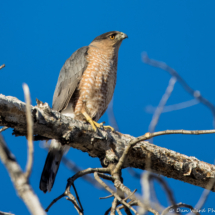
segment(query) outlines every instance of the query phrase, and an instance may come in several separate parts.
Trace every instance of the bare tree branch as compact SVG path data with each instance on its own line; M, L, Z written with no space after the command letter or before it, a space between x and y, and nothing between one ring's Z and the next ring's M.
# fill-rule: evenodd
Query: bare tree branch
M146 134L132 140L131 141L127 147L125 149L114 171L116 172L120 171L122 167L127 155L128 155L130 149L136 144L141 141L144 141L157 136L173 134L185 134L189 135L193 134L197 135L204 134L210 134L215 133L215 129L211 129L213 130L192 130L194 131L186 130L170 130L162 131L151 133L146 133ZM190 175L190 169L189 172L185 174L187 175Z
M200 103L197 99L191 99L191 100L183 102L176 104L165 106L164 107L162 111L162 113L163 113L179 110L183 109L196 105ZM148 113L152 113L152 114L156 111L157 107L154 107L150 105L148 105L147 107L146 105L145 111Z
M214 185L215 181L214 177L213 179L211 179L207 185L207 189L204 190L199 200L195 206L195 208L194 206L195 210L199 211L203 206L205 203L209 195L211 189ZM189 214L191 214L190 212Z
M7 147L1 135L0 136L0 158L7 169L9 173L10 177L19 196L24 202L31 213L31 214L36 215L44 215L46 214L41 205L38 198L34 193L29 183L27 178L26 178L19 165L16 161L15 157L10 151Z
M172 92L174 88L174 86L176 82L176 78L174 77L172 77L169 82L169 84L166 90L164 95L163 95L161 100L160 101L158 106L155 111L149 126L149 132L151 133L155 131L156 125L157 125L161 114L163 110L166 103L171 95ZM150 142L153 142L153 139L151 139Z
M111 211L110 215L115 215L117 205L118 201L116 197L115 197L112 203Z
M34 138L41 139L57 139L62 143L86 152L91 156L100 158L103 165L108 165L109 162L114 162L117 160L122 160L122 155L125 151L123 161L120 165L124 168L129 167L139 168L144 170L146 160L148 153L153 159L151 162L151 171L169 177L176 179L198 186L205 188L211 178L214 178L215 174L215 166L201 161L193 157L189 157L165 148L160 147L143 140L160 135L176 133L190 134L213 133L215 130L205 131L182 131L184 130L170 131L156 132L152 134L145 135L138 138L116 132L109 132L99 129L99 135L95 133L90 125L62 115L59 112L53 111L45 104L40 103L37 107L31 107L32 118L34 119ZM27 135L26 125L26 117L25 113L26 107L24 103L13 97L7 97L3 95L0 95L0 126L5 126L15 128L14 135ZM212 191L215 191L215 186L213 186Z
M52 205L56 203L57 201L66 196L64 193L62 194L53 200L46 209L45 211L48 212Z
M80 206L81 211L83 212L83 209L79 196L75 186L74 183L72 185L76 195L76 197Z
M46 209L46 212L48 212L52 205L62 198L66 196L64 193L62 194L53 200L50 204Z
M116 130L114 131L119 131L119 127L117 123L116 118L114 114L113 107L113 97L107 109L107 113L109 121L109 124Z
M79 178L84 176L84 175L96 172L106 173L108 172L109 174L110 170L107 168L89 168L85 170L83 170L81 171L76 173L75 175L68 179L67 185L65 190L64 193L59 196L53 200L47 208L46 210L48 213L48 211L51 207L54 204L63 197L68 196L67 200L69 200L73 203L75 208L79 214L83 214L83 208L80 201L78 194L74 185L74 181ZM76 196L80 206L80 209L79 207L75 197L71 194L70 189L70 188L72 185L76 194Z
M200 102L210 109L212 113L213 117L213 124L215 128L215 106L209 101L202 96L200 92L192 89L186 82L176 71L166 64L167 63L157 61L149 58L147 54L148 53L143 53L143 57L142 58L144 62L145 63L151 65L151 66L159 68L166 71L172 76L176 78L177 80L182 86L185 90Z
M124 205L120 205L122 206L117 207L116 210L117 211L119 215L121 215L123 214L119 211L124 208L125 209ZM131 201L127 203L132 206L137 205L135 202ZM130 214L129 213L129 215L130 215ZM131 213L131 215L132 215L132 214Z
M127 203L122 199L121 199L119 195L115 192L107 185L100 179L97 173L98 172L94 172L94 176L97 181L103 186L104 186L104 188L108 191L113 195L114 195L116 199L122 203L124 205L130 209L137 215L138 215L138 214L134 208L133 208Z
M70 170L76 173L81 171L84 169L82 169L76 165L73 161L69 160L67 157L63 156L62 159L63 164ZM83 175L83 177L82 178L92 185L98 189L105 191L106 191L92 176L88 175Z
M0 70L5 67L5 64L4 64L0 66Z
M113 197L112 193L111 195L105 197L101 197L98 199L107 199Z
M0 211L0 215L13 215L15 214L4 212Z
M174 211L170 210L174 208L174 207L179 208L183 207L188 208L191 210L193 210L191 211L197 215L199 215L201 214L197 211L190 205L182 203L178 203L178 204L167 207L162 213L161 215L164 215L170 212L172 213L173 212L177 212L173 210Z
M165 191L169 199L171 205L176 205L176 202L172 191L165 180L161 178L161 177L154 174L150 174L149 176L149 180L155 180L159 182Z
M28 154L28 160L27 162L25 175L27 179L29 178L32 170L33 160L33 150L34 152L33 145L33 122L31 117L30 96L29 88L28 88L27 84L23 84L23 88L26 102L26 112L27 126L27 130Z
M83 215L83 211L79 206L77 202L75 197L69 192L66 192L66 195L69 197L66 197L66 199L72 202L79 215Z
M0 133L6 130L7 129L9 128L5 126L6 127L4 127L0 129Z
M136 202L137 205L142 208L141 212L142 214L142 210L145 214L145 211L149 211L153 213L154 214L158 215L159 213L149 205L145 204L145 202L141 200L136 196L135 196L131 190L122 183L121 184L120 180L116 179L114 182L114 186L119 189L124 193L129 196L129 200L130 199L135 202Z

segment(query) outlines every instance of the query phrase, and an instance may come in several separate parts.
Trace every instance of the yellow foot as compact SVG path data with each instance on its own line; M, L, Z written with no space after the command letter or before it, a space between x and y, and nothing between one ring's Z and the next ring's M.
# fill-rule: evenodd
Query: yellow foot
M103 123L98 123L92 120L92 119L85 111L81 114L83 114L87 121L88 122L90 123L93 128L94 131L97 131L97 128L102 128L102 127L106 130L107 129L111 129L111 131L114 131L114 128L110 126L103 126Z
M111 129L112 133L114 130L114 128L110 126L103 126L103 123L102 126L105 130Z

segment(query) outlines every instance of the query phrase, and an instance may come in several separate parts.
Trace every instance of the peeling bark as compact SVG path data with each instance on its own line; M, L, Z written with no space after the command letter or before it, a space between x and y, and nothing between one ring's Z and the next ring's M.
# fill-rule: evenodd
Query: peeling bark
M89 124L70 118L50 109L47 103L44 104L38 101L38 105L31 107L32 118L34 119L34 130L35 140L50 139L58 139L62 144L66 144L72 147L88 153L92 157L96 157L100 158L102 165L105 166L110 162L115 162L121 157L122 153L131 140L135 138L129 135L116 132L107 132L100 129L98 134L95 133ZM158 174L186 182L200 187L205 188L211 179L215 177L215 166L199 160L197 158L184 155L168 149L157 146L146 141L142 141L135 145L129 153L122 168L131 167L145 170L145 164L148 154L151 158L151 171ZM26 109L25 103L14 97L0 95L0 126L5 126L14 128L14 134L18 136L21 135L26 136L27 130L25 109ZM210 190L215 191L215 186Z

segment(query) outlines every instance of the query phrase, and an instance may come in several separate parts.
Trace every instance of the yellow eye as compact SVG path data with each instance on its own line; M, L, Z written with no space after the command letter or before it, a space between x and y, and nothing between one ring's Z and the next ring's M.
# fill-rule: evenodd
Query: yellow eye
M110 38L111 39L113 40L115 37L115 35L111 35Z

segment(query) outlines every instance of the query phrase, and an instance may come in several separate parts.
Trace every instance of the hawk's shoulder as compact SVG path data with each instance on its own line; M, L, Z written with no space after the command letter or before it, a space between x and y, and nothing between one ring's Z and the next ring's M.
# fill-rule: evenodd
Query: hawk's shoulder
M87 62L86 58L88 51L89 47L88 46L84 46L76 51L67 59L60 72L57 84L55 90L54 94L53 99L52 107L54 110L61 111L66 108L72 96L80 81L83 74L83 73L87 67Z

